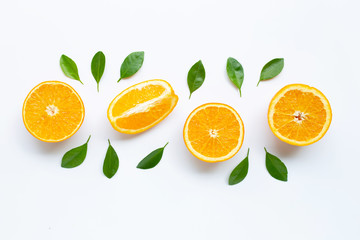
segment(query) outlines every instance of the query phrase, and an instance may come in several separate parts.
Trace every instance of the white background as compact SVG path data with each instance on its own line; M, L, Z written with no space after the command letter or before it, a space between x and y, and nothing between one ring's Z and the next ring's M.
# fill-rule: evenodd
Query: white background
M0 19L1 29L0 150L0 239L251 239L302 240L307 239L360 239L360 210L359 107L360 1L310 0L197 1L193 0L171 1L161 0L105 1L60 1L2 1ZM273 135L267 124L267 107L272 96L283 86L291 83L304 83L318 88L329 98L333 112L333 120L329 130L322 140L308 147L295 147L282 142ZM54 144L40 142L29 134L22 123L21 112L23 101L30 90L37 84L47 80L60 80L72 85L84 100L86 111L85 121L79 131L69 140ZM243 147L235 157L223 163L211 164L199 161L190 154L183 143L182 128L187 116L195 107L208 102L221 102L233 106L243 118L246 132ZM179 98L178 105L168 117L154 128L135 136L127 136L114 131L106 118L106 110L111 100L125 88L139 82L156 78L166 79L172 85ZM116 83L122 61L130 52L145 50L144 66L132 78ZM61 156L68 150L84 143L91 133L88 156L82 165L74 169L60 168ZM286 183L275 180L266 172L264 147L284 161L288 168L289 176ZM230 56L237 58L243 65L245 72L242 99L227 77L225 69L226 59ZM203 61L206 71L206 80L202 87L188 100L189 93L186 81L187 71L199 58ZM285 57L285 68L279 76L256 87L262 65L276 57ZM103 175L102 167L109 137L120 158L120 166L117 174L110 180ZM247 178L237 186L227 186L227 179L232 169L245 157L247 148L250 148L250 166ZM98 94L90 69L91 58L99 49L105 53L107 63ZM136 169L137 163L151 151L169 142L159 166L147 171ZM77 63L84 86L64 76L59 66L60 54L66 54Z

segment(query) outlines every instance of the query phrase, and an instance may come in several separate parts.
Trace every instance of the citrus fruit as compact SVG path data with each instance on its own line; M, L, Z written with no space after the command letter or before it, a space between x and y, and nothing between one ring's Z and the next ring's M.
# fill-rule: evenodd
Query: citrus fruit
M60 142L74 135L81 125L84 119L85 112L83 103L77 92L69 85L65 83L57 81L47 81L39 84L33 88L27 96L24 102L22 112L23 120L26 128L33 136L42 141L49 142Z
M128 88L123 91L113 99L109 106L107 115L110 122L114 129L122 133L130 134L134 134L142 132L154 126L167 117L177 104L178 99L169 83L163 80L157 79L150 80L139 83Z
M241 118L237 112L231 107L227 105L219 103L208 103L198 107L190 113L185 123L183 133L185 145L192 154L199 159L208 162L214 162L225 161L232 157L238 152L242 145L244 136L244 126Z
M303 84L290 84L281 89L272 99L269 106L268 115L268 121L270 128L275 135L281 140L292 145L303 146L311 144L321 139L327 131L331 123L332 115L330 104L324 94L317 89Z

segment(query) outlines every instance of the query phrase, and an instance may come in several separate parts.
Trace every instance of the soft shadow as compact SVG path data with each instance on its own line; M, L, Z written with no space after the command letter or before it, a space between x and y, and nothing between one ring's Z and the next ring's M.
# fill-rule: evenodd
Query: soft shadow
M66 140L61 142L55 143L51 143L43 142L39 140L36 139L36 141L34 141L34 144L36 144L38 149L42 151L44 153L51 153L64 151L65 148L67 144L66 145Z
M142 135L143 135L144 132L136 134L129 134L121 133L117 131L110 126L106 130L108 138L114 140L125 140L125 141L129 140L134 139Z
M280 140L274 136L273 135L273 140L274 146L273 144L274 149L273 149L275 156L276 154L280 157L287 157L292 156L296 154L300 151L301 147L299 146L297 146L291 145Z
M186 147L182 150L186 153L184 157L196 168L198 172L205 173L211 172L215 171L218 166L218 163L209 163L198 159L191 154Z
M136 138L142 135L143 135L143 131L142 133L134 134L126 134L118 132L114 132L113 136L112 136L113 138L111 139L123 140L127 141L128 140Z
M22 131L17 131L16 133L18 134L17 139L19 139L18 144L23 146L23 149L30 149L42 152L43 153L48 154L61 151L66 147L66 143L67 139L61 142L54 143L44 142L40 140L37 139L33 136L24 128Z

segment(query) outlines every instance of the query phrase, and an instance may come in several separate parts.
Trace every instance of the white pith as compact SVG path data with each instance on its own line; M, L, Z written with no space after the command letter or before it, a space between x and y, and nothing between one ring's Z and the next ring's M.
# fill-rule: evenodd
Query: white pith
M308 117L305 117L309 114L296 110L298 111L295 111L293 115L294 117L293 121L299 124L300 124Z
M218 131L220 130L214 129L209 129L209 135L211 138L215 138L218 137Z
M147 101L143 103L141 103L130 109L121 114L120 116L113 118L115 121L120 118L123 118L128 117L131 115L141 112L147 112L158 102L162 100L165 96L161 95L160 97Z
M57 108L55 105L48 105L45 110L45 111L48 115L52 117L58 114L59 112L58 106Z

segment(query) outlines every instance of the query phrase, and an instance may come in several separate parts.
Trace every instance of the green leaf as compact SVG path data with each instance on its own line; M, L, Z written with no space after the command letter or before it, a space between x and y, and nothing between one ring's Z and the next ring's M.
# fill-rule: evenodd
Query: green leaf
M188 73L187 80L188 85L190 92L190 94L189 99L190 99L193 92L200 88L203 83L205 79L205 69L203 65L201 60L200 60L194 64L190 69Z
M167 142L164 147L156 149L149 154L141 161L139 163L137 166L137 168L142 169L149 169L155 167L160 161L162 157L164 149L168 144Z
M267 152L266 148L264 148L266 152L266 167L270 175L274 178L281 181L287 181L287 177L288 173L287 169L284 163L277 157Z
M111 178L115 175L118 169L119 165L119 159L117 154L113 147L111 146L110 139L109 141L108 139L109 145L104 161L103 167L103 171L104 175L110 179Z
M102 51L98 51L94 56L91 63L91 71L93 76L97 83L97 90L99 93L99 83L104 72L105 66L105 56Z
M133 75L142 67L144 59L144 52L142 51L138 51L140 52L134 52L128 55L123 62L121 66L120 73L120 78L118 81L118 83L121 79L130 77Z
M240 94L240 98L241 96L241 87L243 83L244 77L244 71L242 65L235 59L231 57L230 56L227 60L227 64L226 68L229 79L236 85L239 90Z
M82 164L86 157L87 151L87 146L91 137L90 135L86 143L69 151L63 156L61 166L64 168L73 168L78 166Z
M261 72L260 79L257 85L259 85L260 81L268 80L273 78L279 74L280 74L284 66L284 59L282 58L277 58L268 62L263 68Z
M62 55L60 59L60 66L64 74L68 77L72 79L77 80L81 83L83 84L79 77L78 70L76 63L70 58L65 55Z
M239 183L244 180L247 175L248 171L249 164L248 160L249 154L249 148L245 159L238 164L231 173L229 179L229 185L234 185Z

